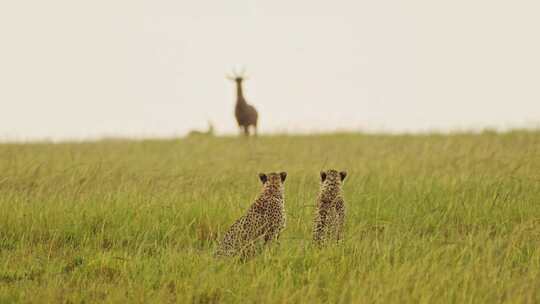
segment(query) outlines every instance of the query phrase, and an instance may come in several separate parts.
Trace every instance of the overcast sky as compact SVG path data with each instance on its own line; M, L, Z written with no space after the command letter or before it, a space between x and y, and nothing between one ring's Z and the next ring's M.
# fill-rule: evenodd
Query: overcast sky
M224 77L234 67L245 66L250 79L245 83L246 98L260 111L260 132L330 131L338 129L404 132L435 130L447 131L489 127L534 127L540 125L540 1L455 0L449 1L410 0L347 1L281 0L266 1L97 0L13 0L0 3L0 139L63 139L108 136L165 136L182 135L192 129L204 129L211 120L220 134L238 131L233 113L235 98L234 85Z

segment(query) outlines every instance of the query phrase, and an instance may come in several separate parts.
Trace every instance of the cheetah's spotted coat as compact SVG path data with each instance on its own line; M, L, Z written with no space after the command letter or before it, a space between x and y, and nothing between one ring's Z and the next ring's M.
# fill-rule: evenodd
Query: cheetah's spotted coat
M260 179L263 184L262 192L248 210L246 214L237 220L226 233L219 246L217 256L234 256L239 254L245 258L251 256L255 253L255 244L261 241L267 244L271 241L278 238L280 233L284 229L286 222L286 217L284 207L284 182L287 175L285 171L280 173L259 174Z
M321 172L321 186L319 195L317 201L317 208L314 222L313 235L314 242L318 245L322 245L327 241L331 239L338 241L342 239L343 235L343 229L345 217L345 206L342 188L343 182L347 174L345 171L339 172L335 170L329 170L325 172Z

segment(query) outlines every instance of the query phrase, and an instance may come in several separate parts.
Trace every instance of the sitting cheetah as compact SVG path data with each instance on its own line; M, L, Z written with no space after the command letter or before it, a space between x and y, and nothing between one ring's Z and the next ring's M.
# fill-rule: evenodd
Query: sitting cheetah
M264 244L267 244L274 239L278 239L280 232L284 229L286 222L286 217L284 207L284 182L287 175L286 171L281 173L258 174L263 186L262 191L258 197L248 210L246 214L236 221L226 233L218 248L217 256L233 256L239 254L244 258L252 256L255 252L255 245L259 240L264 240Z
M328 171L320 173L321 179L321 186L319 195L317 201L317 209L314 223L313 236L314 242L318 245L324 244L326 240L332 238L338 241L342 238L345 215L345 207L342 189L343 180L344 180L347 174L345 171L339 172L335 170L328 170Z

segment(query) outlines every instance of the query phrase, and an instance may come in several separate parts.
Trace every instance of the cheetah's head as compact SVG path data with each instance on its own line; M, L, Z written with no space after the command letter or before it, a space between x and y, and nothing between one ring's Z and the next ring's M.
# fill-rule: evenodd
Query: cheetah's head
M284 182L287 176L287 172L282 172L276 173L272 172L267 174L263 173L259 173L259 179L261 180L262 184L266 186L267 185L281 186Z
M320 172L321 179L321 183L325 184L330 184L341 185L347 175L346 171L337 172L339 171L332 169L329 170Z

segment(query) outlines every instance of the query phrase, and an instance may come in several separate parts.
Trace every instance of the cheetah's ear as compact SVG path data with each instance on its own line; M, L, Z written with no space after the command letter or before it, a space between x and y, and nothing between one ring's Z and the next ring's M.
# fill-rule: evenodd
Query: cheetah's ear
M280 172L281 181L284 182L287 176L287 173L285 172Z
M320 172L321 180L323 182L325 181L327 176L325 172L323 171Z
M340 174L341 180L342 181L344 180L347 175L347 172L346 171L342 171L338 174Z
M267 178L268 179L266 174L262 173L259 173L259 178L263 184L267 182Z

